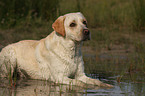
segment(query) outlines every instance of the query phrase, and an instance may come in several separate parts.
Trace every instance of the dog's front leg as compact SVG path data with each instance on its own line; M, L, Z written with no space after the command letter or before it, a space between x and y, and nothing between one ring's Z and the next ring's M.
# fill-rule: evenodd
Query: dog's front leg
M79 80L73 79L71 79L67 77L61 77L63 78L58 78L60 79L55 82L57 83L70 85L73 86L71 85L83 87L85 88L89 86L83 82Z
M78 69L76 75L76 79L88 84L96 85L102 87L112 87L114 86L101 82L100 80L94 79L91 78L86 76L84 72L84 65L83 67L84 64L83 59L79 64Z
M102 87L114 87L112 85L104 83L99 80L90 78L91 77L87 77L85 74L83 75L80 77L79 76L79 80L88 84L91 84L96 85Z

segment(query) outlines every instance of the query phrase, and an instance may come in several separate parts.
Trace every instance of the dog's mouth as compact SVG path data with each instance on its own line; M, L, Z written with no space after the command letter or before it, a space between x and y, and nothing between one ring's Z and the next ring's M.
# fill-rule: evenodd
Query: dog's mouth
M84 36L82 40L72 40L77 43L81 43L82 41L86 41L90 40L90 37L89 36L87 37Z
M77 40L73 40L76 42L78 42L87 41L91 39L89 34L87 37L85 34L82 38L83 39Z
M85 34L82 41L87 41L91 39L89 34L87 37Z

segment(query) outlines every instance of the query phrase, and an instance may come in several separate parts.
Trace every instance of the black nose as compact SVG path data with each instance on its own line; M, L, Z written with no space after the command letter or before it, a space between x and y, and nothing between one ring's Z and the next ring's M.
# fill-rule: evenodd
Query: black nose
M91 32L87 29L84 29L83 31L84 35L89 35L90 33Z

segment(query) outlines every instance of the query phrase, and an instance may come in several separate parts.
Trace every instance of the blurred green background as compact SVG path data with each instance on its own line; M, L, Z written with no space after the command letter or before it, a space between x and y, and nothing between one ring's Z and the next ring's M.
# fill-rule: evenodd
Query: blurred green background
M79 11L83 13L87 19L89 23L89 27L95 28L98 27L117 25L121 27L125 27L134 29L139 30L145 29L145 4L145 0L0 0L0 28L10 28L18 26L31 25L35 25L35 24L39 26L43 23L45 22L49 22L50 20L54 21L58 16L63 15L70 12L77 12Z

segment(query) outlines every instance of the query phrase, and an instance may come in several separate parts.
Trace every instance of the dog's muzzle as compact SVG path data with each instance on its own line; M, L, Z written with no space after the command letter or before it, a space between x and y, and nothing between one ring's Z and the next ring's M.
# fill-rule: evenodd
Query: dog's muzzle
M90 31L88 29L84 29L83 32L84 38L83 36L83 41L90 40Z

